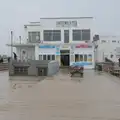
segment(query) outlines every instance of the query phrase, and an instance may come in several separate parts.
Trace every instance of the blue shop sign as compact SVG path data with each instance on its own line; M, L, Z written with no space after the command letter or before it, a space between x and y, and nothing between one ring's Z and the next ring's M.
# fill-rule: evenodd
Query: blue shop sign
M43 45L39 46L39 48L55 48L55 46L49 45Z
M92 65L92 62L75 62L71 64L74 66L83 66Z

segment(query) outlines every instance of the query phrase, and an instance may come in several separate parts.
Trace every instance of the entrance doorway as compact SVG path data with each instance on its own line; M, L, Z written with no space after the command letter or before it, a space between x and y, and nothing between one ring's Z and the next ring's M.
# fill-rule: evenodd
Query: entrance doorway
M69 66L70 64L70 50L60 50L61 62L61 66Z

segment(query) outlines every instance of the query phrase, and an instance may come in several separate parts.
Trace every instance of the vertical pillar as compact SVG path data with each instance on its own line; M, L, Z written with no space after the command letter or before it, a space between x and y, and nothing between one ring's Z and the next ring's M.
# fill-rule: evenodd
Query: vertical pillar
M64 43L64 29L61 29L61 43Z
M37 44L35 47L35 60L39 60L39 46Z
M75 60L75 57L74 52L73 45L71 45L70 54L70 64L71 66L73 62L74 64Z
M70 27L69 32L69 42L72 43L72 29Z
M56 61L60 62L59 63L59 67L61 65L60 54L60 45L59 45L57 46L56 47Z
M41 30L40 33L40 40L44 41L43 32L43 30Z

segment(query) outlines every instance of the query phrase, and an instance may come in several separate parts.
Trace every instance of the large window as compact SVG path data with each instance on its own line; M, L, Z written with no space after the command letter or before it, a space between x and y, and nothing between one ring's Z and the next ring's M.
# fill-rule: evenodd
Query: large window
M81 41L82 39L81 32L83 31L79 30L73 30L73 41Z
M34 43L40 42L40 32L28 32L28 41Z
M78 62L83 61L83 55L81 54L82 55L78 54L75 54L75 62Z
M47 55L47 60L51 60L51 55Z
M73 35L73 41L83 41L90 40L90 29L85 29L81 30L73 30L72 37Z
M64 43L69 43L69 30L64 30Z
M52 60L55 60L55 55L52 55Z
M87 55L84 55L84 60L86 63L87 59Z
M82 62L83 61L87 62L88 60L88 55L86 54L82 55L84 54L75 54L75 62ZM90 58L91 60L91 55Z
M42 60L55 60L55 55L40 55L39 58L40 61L41 59L42 57Z
M112 40L112 43L116 43L116 40Z
M106 40L101 40L102 43L106 43Z
M45 55L43 55L43 60L47 60L47 56Z
M42 55L39 55L39 60L42 60Z
M77 53L75 56L75 62L79 62L79 55Z
M80 61L83 61L83 55L80 55Z
M44 36L43 34L44 38L44 41L61 41L61 30L44 30L43 32Z
M85 29L83 30L82 31L82 40L90 40L90 29Z

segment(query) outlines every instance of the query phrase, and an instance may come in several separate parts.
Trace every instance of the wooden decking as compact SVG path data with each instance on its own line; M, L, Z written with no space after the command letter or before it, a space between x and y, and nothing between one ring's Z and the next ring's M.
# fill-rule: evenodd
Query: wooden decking
M118 64L119 63L114 63L114 65L109 63L110 64L107 63L102 64L103 67L103 71L106 72L107 72L113 75L120 77L120 68Z

